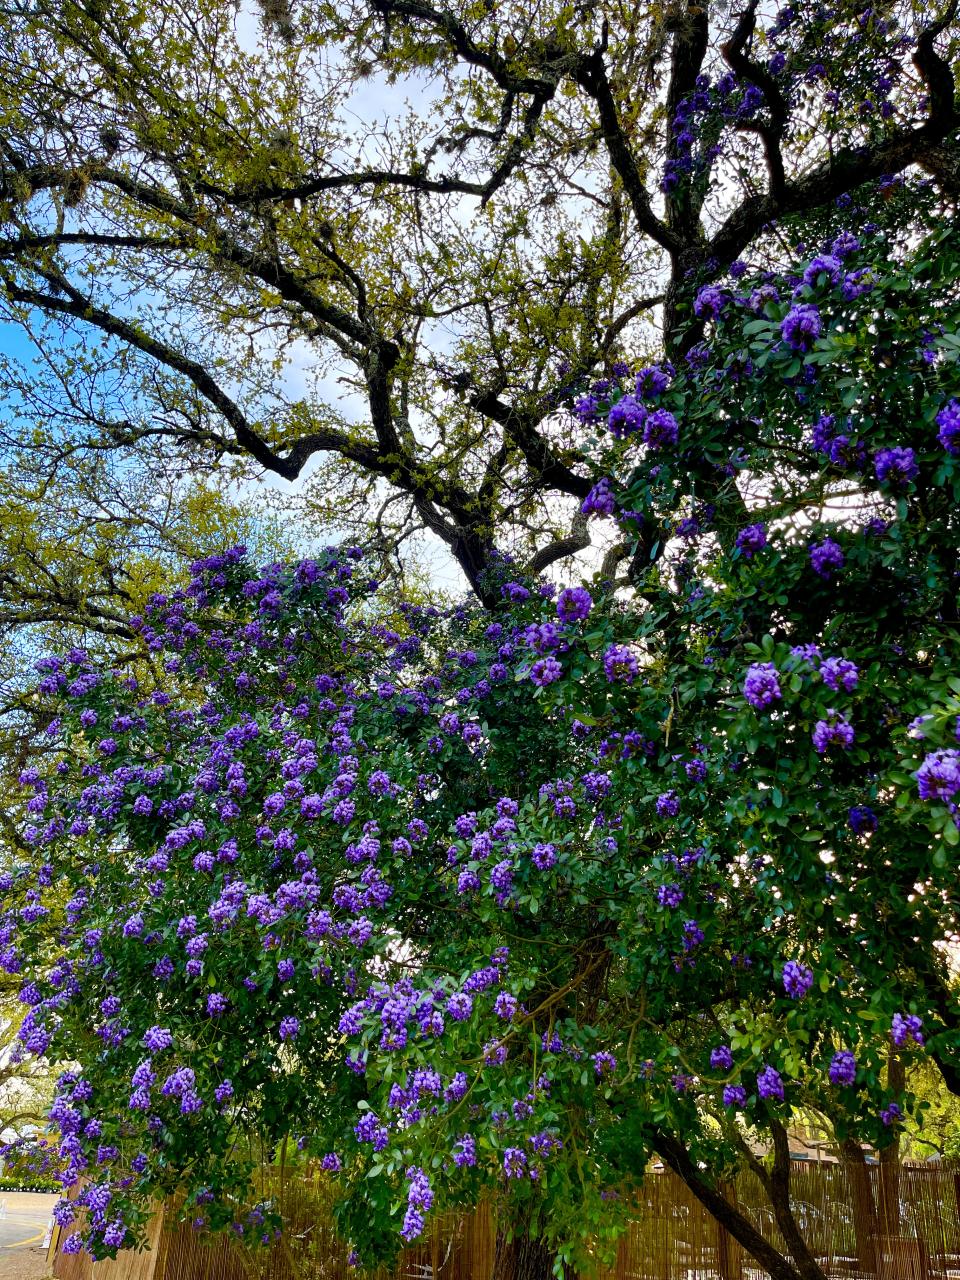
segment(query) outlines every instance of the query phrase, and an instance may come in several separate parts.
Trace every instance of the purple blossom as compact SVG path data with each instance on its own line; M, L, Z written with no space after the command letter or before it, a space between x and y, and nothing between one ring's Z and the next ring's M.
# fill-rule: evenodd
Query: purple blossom
M554 845L549 843L538 843L534 847L531 853L531 861L538 870L547 870L556 863L556 853Z
M508 892L512 883L512 862L508 859L503 859L492 868L490 875L490 882L492 887L501 892Z
M652 412L647 416L643 429L643 439L650 449L660 449L677 445L679 434L679 426L673 414L664 409L659 409Z
M716 320L722 313L729 300L729 295L722 288L712 285L707 285L699 290L695 298L693 306L694 313L697 318L705 320L709 319Z
M897 491L902 491L917 475L919 470L913 449L906 447L894 447L894 448L878 450L874 458L874 466L878 483Z
M860 242L850 230L842 230L834 240L831 246L831 254L841 259L860 250Z
M922 1047L924 1043L922 1031L922 1020L918 1015L894 1013L891 1024L891 1037L895 1047L904 1047L910 1039Z
M593 605L592 598L587 590L581 587L565 588L559 595L556 606L556 612L561 621L568 624L583 620L589 615Z
M599 415L600 403L598 397L592 394L588 394L579 398L574 402L573 411L583 422L593 421Z
M844 554L839 544L828 537L822 543L810 545L809 552L811 565L816 573L825 580L829 579L833 570L842 568L845 562Z
M757 1077L757 1087L759 1096L764 1099L775 1098L783 1100L784 1096L784 1089L780 1074L771 1065L764 1065Z
M662 906L673 908L677 907L684 898L684 893L678 884L672 883L659 886L657 893L658 902Z
M848 822L855 835L860 835L875 831L878 825L877 815L869 806L856 806L849 809L848 814Z
M812 739L815 751L819 754L824 754L832 744L838 744L843 750L848 750L852 747L855 737L854 729L843 715L832 709L828 709L827 713L828 719L817 721L812 734Z
M457 883L457 892L461 895L479 889L481 883L479 877L476 872L468 868L466 868L459 873Z
M880 1115L883 1125L889 1127L903 1119L903 1114L900 1107L897 1103L893 1102L881 1111Z
M672 375L672 366L668 364L665 369L659 366L651 366L640 370L636 377L635 386L636 395L645 398L658 396L668 389Z
M788 961L784 966L782 977L784 988L788 996L795 1000L801 1000L807 993L813 984L814 974L812 969L794 961Z
M173 1046L173 1034L167 1029L155 1026L148 1029L141 1041L152 1054Z
M600 1051L592 1055L592 1059L594 1063L595 1073L598 1078L604 1078L611 1075L615 1072L617 1064L615 1056L608 1052L604 1051Z
M806 352L822 332L821 316L817 308L811 304L799 303L794 305L784 318L781 325L781 335L786 344L795 351Z
M616 505L609 478L603 478L592 488L582 503L581 510L584 515L597 514L603 516L611 516L614 512Z
M639 668L636 656L625 646L610 645L603 656L603 667L607 680L611 682L618 681L631 684L638 674Z
M745 1105L747 1098L746 1090L743 1086L737 1085L728 1085L723 1088L722 1098L724 1106L741 1108Z
M917 780L919 796L924 800L940 800L952 802L952 798L960 789L960 751L949 748L935 751L927 755L914 776Z
M645 407L639 403L633 395L627 393L611 409L608 415L607 426L616 439L621 439L639 430L648 414Z
M704 940L705 936L704 932L697 922L691 919L684 922L682 943L684 952L688 953L696 949Z
M855 1056L848 1050L840 1050L834 1056L828 1069L829 1080L835 1085L846 1086L854 1085L857 1067Z
M870 267L863 267L845 274L841 287L841 294L845 300L850 301L871 292L876 282L876 275L874 269Z
M406 1171L406 1176L410 1184L408 1191L408 1204L426 1212L433 1206L434 1194L430 1185L429 1178L422 1168L411 1166Z
M764 547L767 543L766 526L762 523L756 523L746 527L739 532L735 541L735 545L741 552L745 559L752 559L753 555Z
M476 1165L476 1149L475 1140L471 1134L465 1134L453 1145L453 1163L458 1167L472 1167Z
M300 1029L300 1023L298 1018L291 1016L282 1019L279 1026L279 1037L281 1041L288 1041L294 1039L298 1036Z
M720 1045L712 1050L710 1056L710 1064L712 1069L717 1070L729 1071L733 1068L734 1062L732 1053L730 1047L726 1045Z
M814 257L803 272L803 283L808 286L812 286L818 283L818 279L821 274L826 274L831 285L837 284L843 272L843 267L841 261L831 254Z
M473 1001L470 995L461 992L450 995L446 1005L446 1010L455 1021L460 1022L467 1020L471 1016L473 1009Z
M530 670L530 677L532 682L539 687L543 687L560 679L563 673L561 665L553 655L536 660Z
M858 669L854 663L846 659L837 657L828 657L823 662L820 668L820 676L826 686L834 691L843 690L847 692L852 692L858 684Z
M960 456L960 401L952 399L936 414L936 422L939 428L938 438L943 448L949 453L956 456Z
M497 996L494 1002L494 1012L496 1016L504 1020L508 1021L512 1020L516 1013L518 1008L518 1002L516 997L507 992L500 992Z
M409 1243L418 1238L423 1232L425 1225L425 1219L422 1213L412 1205L408 1205L400 1233L403 1239Z
M125 921L122 931L124 937L138 937L142 935L144 927L144 922L141 914L138 912L133 914Z
M757 710L764 709L782 697L778 679L778 671L773 663L754 663L748 670L742 692L747 702Z
M659 816L675 817L679 814L680 806L680 801L675 791L671 789L664 793L658 796L656 803L656 811Z

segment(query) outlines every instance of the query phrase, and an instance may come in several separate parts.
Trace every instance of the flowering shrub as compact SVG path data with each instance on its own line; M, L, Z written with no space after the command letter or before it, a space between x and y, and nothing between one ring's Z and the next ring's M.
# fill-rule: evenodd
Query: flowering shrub
M22 1050L78 1064L61 1076L52 1113L65 1187L81 1181L85 1221L68 1243L104 1255L141 1238L151 1197L183 1186L196 1223L266 1240L280 1225L268 1205L241 1213L250 1167L228 1156L241 1133L299 1145L346 1188L340 1226L364 1259L419 1236L430 1213L493 1188L568 1259L622 1222L621 1192L657 1150L725 1168L737 1151L739 1113L760 1131L808 1103L825 1111L843 1132L882 1146L914 1105L886 1085L890 1054L929 1054L949 1078L960 1034L938 947L954 932L959 779L955 556L959 463L943 439L959 387L951 279L926 279L933 362L886 304L908 273L932 275L927 245L903 269L864 257L872 290L848 298L826 257L763 289L744 278L698 301L704 317L725 313L721 333L682 370L645 369L583 397L610 428L586 510L629 519L650 566L626 605L600 587L552 590L503 563L496 610L404 606L381 618L358 551L333 549L295 565L250 566L240 549L195 565L188 590L157 600L135 624L156 680L98 668L81 650L42 660L37 696L48 711L47 749L24 774L24 840L36 855L3 879L0 963L23 980ZM749 509L733 480L746 468L769 475L761 510ZM803 522L854 476L860 506ZM892 354L876 385L862 371L878 348ZM697 499L705 474L728 480L709 505Z

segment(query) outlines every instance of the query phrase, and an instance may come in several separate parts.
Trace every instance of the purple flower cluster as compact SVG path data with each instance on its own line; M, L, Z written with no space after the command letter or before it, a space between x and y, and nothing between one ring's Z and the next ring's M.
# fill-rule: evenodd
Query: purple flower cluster
M695 298L693 307L695 316L700 319L708 320L715 320L721 315L729 300L727 292L718 286L708 285L699 290Z
M821 664L819 674L824 684L833 691L842 690L850 693L857 687L859 675L857 667L853 662L843 658L835 657L827 657Z
M852 747L855 737L855 732L852 726L843 715L832 709L827 710L827 719L818 720L812 734L812 740L816 753L823 755L834 744L847 751Z
M712 1050L710 1056L710 1066L715 1070L729 1071L733 1068L734 1062L732 1053L730 1047L726 1045L720 1045Z
M836 285L840 280L843 274L843 265L839 258L831 254L824 254L813 258L805 269L802 278L804 284L812 287L820 282L820 276L825 276L829 285Z
M603 516L612 516L616 508L616 503L609 478L603 478L593 487L584 499L581 506L582 513L586 515L595 514Z
M910 1040L921 1046L925 1043L922 1031L922 1020L918 1015L895 1013L892 1018L891 1029L891 1039L896 1047L903 1048Z
M848 418L844 428L840 430L834 414L824 414L819 417L811 432L810 445L816 452L823 453L836 468L843 470L862 470L866 464L866 449L862 442L851 436L852 426Z
M815 572L823 579L829 580L834 570L842 568L845 562L845 557L841 547L836 542L829 538L825 538L823 542L818 544L811 544L809 551L811 564Z
M877 451L874 460L875 472L878 483L897 492L902 492L919 473L913 449L906 447L895 447Z
M812 986L814 981L814 974L812 969L796 961L788 961L784 966L782 978L784 988L788 996L795 1000L800 1000L805 996Z
M647 415L647 410L632 394L626 394L610 409L607 420L607 426L616 439L622 439L640 430Z
M898 1103L892 1102L882 1109L880 1115L881 1121L885 1126L889 1127L899 1122L903 1117L903 1113Z
M656 801L656 811L659 816L664 817L675 817L679 814L680 808L680 801L675 791L673 789L659 795Z
M855 1081L857 1066L854 1054L848 1050L840 1050L833 1057L828 1070L829 1079L834 1085L845 1086L852 1086Z
M423 1169L414 1166L407 1169L406 1176L409 1182L408 1195L408 1203L401 1231L402 1238L409 1243L421 1235L425 1225L425 1215L433 1205L434 1196L429 1179Z
M569 624L586 619L593 606L593 601L588 591L583 587L567 588L560 592L556 606L556 612L562 622Z
M643 428L643 438L648 447L654 450L658 450L671 447L677 444L679 436L679 426L673 414L664 409L658 409L648 414L645 420Z
M748 670L743 689L743 694L747 702L757 710L763 710L782 697L778 679L778 673L774 664L770 663L759 664L755 663Z
M739 532L735 540L735 545L745 559L750 559L767 544L766 526L762 523L756 523L745 527Z
M657 898L660 905L670 908L675 908L681 903L684 897L683 891L678 884L673 883L660 886L657 891Z
M819 311L815 305L804 303L797 303L788 312L781 324L781 335L785 343L795 351L804 352L809 350L822 331L822 323Z
M784 1088L780 1074L771 1065L764 1065L757 1077L757 1089L759 1097L763 1099L773 1099L784 1100Z
M603 667L605 675L608 681L615 682L632 683L639 673L639 666L636 656L626 646L610 645L603 656Z
M470 1133L459 1138L453 1147L452 1157L454 1165L460 1168L476 1166L476 1145L474 1137Z
M563 671L561 664L552 656L536 660L530 668L530 679L539 688L555 682L562 677Z
M960 401L952 399L936 414L936 421L938 428L938 439L943 448L949 453L956 456L960 456Z
M878 821L876 813L869 806L856 806L849 809L848 822L855 835L871 833L877 829Z
M950 802L960 789L960 751L949 747L928 754L915 774L921 799L926 800L940 800Z

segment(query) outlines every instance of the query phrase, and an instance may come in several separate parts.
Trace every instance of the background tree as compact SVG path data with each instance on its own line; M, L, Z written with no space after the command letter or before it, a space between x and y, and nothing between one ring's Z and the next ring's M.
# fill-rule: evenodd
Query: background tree
M420 529L443 541L476 591L497 537L539 570L587 543L575 510L593 484L587 435L555 412L558 392L589 371L609 371L625 352L682 356L702 329L690 293L743 258L759 268L775 264L803 219L881 179L925 166L947 201L956 195L955 5L785 6L767 27L754 0L740 7L690 0L645 5L457 3L440 9L420 0L268 6L258 28L247 12L216 3L5 3L0 101L3 130L1 280L7 319L34 332L50 364L36 393L47 424L66 394L80 452L157 449L162 460L217 472L227 463L292 480L315 474L309 509L361 528L389 557ZM869 194L875 218L910 234L909 204L887 195ZM403 93L414 105L390 109Z

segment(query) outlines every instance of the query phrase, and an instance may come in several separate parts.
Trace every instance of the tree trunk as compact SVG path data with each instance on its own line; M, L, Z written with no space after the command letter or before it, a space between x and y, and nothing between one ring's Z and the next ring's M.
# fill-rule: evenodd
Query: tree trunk
M859 1269L864 1275L872 1276L877 1274L876 1240L879 1233L879 1225L868 1169L863 1151L859 1144L851 1139L845 1139L839 1146L848 1173L852 1194L853 1218Z
M492 1280L554 1280L555 1253L539 1240L526 1234L517 1233L508 1241L504 1233L498 1233Z
M657 1130L653 1135L653 1147L664 1161L684 1182L704 1207L744 1248L774 1280L804 1280L801 1272L788 1258L783 1255L713 1186L706 1180L681 1142L670 1134Z
M900 1138L898 1130L894 1141L879 1153L880 1193L879 1212L882 1232L885 1236L899 1237L901 1224L900 1208ZM891 1047L888 1063L887 1085L898 1095L902 1093L906 1084L904 1065L895 1048Z
M777 1121L771 1119L770 1124L774 1147L774 1165L771 1173L761 1170L761 1178L772 1206L777 1224L800 1273L804 1280L826 1280L825 1274L810 1250L802 1234L792 1209L790 1194L790 1160L789 1141L786 1129Z

